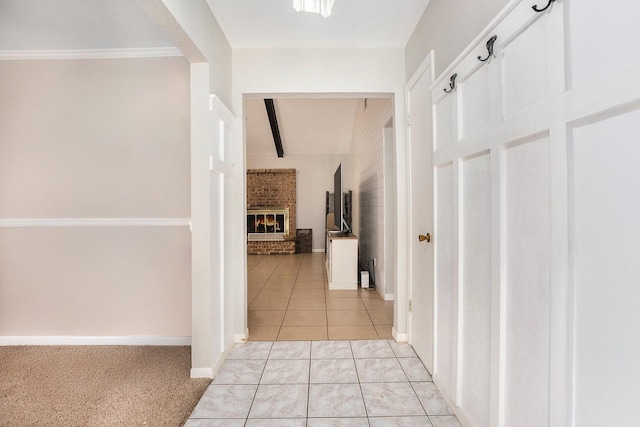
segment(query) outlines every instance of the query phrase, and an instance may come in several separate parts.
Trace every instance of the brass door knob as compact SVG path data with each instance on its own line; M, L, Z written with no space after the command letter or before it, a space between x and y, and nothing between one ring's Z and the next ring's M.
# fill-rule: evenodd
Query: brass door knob
M430 243L431 239L430 233L425 234L427 235L422 235L422 234L418 236L420 242L425 241L425 240Z

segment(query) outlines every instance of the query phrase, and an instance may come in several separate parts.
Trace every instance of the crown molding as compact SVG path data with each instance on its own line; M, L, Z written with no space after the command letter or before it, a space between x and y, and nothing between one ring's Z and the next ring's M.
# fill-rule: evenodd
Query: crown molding
M90 49L68 50L0 50L0 60L48 60L71 59L107 59L130 58L141 58L170 57L183 56L180 50L174 47L160 47L156 48L139 48L117 49Z

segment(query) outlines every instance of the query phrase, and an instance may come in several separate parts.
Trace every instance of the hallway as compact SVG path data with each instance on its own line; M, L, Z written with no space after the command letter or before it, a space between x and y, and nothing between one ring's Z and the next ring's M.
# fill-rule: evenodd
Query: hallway
M462 427L433 383L430 375L409 345L388 340L343 340L339 341L277 341L251 342L235 345L225 362L186 423L186 427L292 426L327 427L333 426L364 427L411 426Z
M393 319L393 301L383 301L377 292L360 289L351 291L328 291L323 253L312 254L248 256L248 308L250 342L235 345L188 420L186 427L211 426L301 426L317 427L340 426L356 427L411 426L460 427L460 424L432 381L432 377L409 344L396 342L390 338Z
M384 301L376 290L328 290L323 252L291 255L251 255L247 256L248 283L247 297L249 340L253 341L312 340L379 339L392 339L391 330L393 323L393 301Z

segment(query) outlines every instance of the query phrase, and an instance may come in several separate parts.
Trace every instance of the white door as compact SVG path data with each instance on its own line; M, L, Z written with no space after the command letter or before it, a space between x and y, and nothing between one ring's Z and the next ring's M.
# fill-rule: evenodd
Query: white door
M432 121L431 96L429 88L431 81L431 71L429 66L408 84L408 94L410 153L409 165L411 182L410 187L411 213L410 236L411 265L410 312L410 342L429 371L433 374L434 332L434 251L432 241L434 218L433 212Z

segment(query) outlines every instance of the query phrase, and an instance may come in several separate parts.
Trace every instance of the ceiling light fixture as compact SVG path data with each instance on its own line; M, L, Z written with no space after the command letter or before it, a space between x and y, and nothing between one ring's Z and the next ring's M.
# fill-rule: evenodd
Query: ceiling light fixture
M320 14L325 18L331 15L331 11L334 1L335 0L293 0L293 8L298 12L302 11L316 13Z

